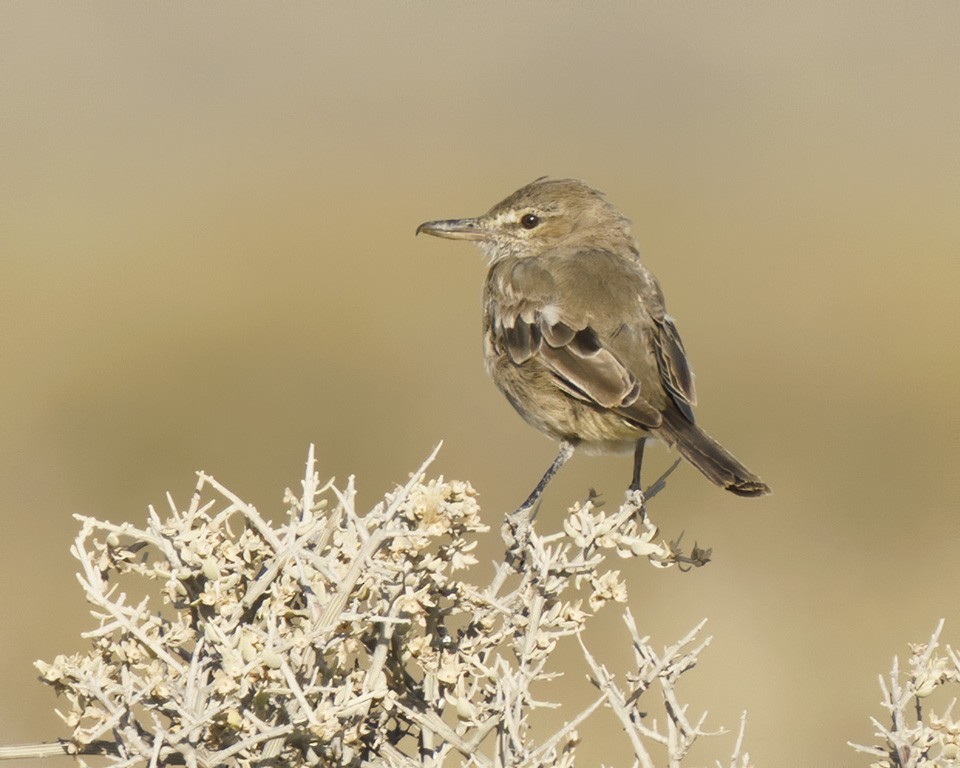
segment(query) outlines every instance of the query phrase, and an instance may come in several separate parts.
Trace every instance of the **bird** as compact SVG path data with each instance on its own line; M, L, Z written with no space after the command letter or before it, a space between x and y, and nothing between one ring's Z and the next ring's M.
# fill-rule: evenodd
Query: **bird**
M530 424L560 443L557 457L515 514L529 513L556 472L580 449L593 453L634 451L631 491L639 491L644 448L648 439L657 439L673 447L715 485L740 496L755 497L770 493L770 488L695 422L693 408L697 401L693 372L673 318L667 313L662 291L656 278L644 265L628 219L597 190L577 179L542 177L522 187L478 217L425 221L415 231L442 238L473 241L490 261L483 291L483 353L487 373L517 412Z

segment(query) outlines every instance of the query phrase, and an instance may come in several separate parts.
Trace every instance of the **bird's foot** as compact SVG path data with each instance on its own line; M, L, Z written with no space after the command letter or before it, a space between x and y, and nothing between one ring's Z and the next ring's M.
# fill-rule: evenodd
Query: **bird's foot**
M645 504L646 496L643 490L631 486L626 492L625 497L624 506L632 509L634 515L642 520L646 515L646 511Z
M523 505L513 512L507 514L501 530L502 537L507 547L506 558L515 570L520 570L524 564L526 557L526 550L529 545L532 523L536 510L530 506Z

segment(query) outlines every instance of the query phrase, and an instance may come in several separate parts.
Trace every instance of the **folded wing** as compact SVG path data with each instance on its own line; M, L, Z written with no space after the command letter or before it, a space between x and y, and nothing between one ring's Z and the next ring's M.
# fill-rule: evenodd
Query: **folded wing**
M644 399L639 380L610 349L605 347L595 329L586 323L574 324L559 316L554 307L549 310L528 308L516 314L495 318L492 328L494 344L502 350L514 364L522 365L535 359L551 372L555 385L571 397L605 410L613 410L627 420L643 428L656 428L662 423L661 413Z

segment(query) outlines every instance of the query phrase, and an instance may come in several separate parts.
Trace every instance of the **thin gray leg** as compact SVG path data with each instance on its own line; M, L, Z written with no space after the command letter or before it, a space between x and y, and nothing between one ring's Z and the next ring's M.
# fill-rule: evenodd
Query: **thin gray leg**
M524 502L519 507L514 514L520 514L531 509L538 500L551 480L558 471L572 456L575 449L573 444L565 441L560 443L560 451L537 485Z
M533 509L549 482L557 472L573 455L575 448L572 443L564 441L560 445L560 450L557 456L537 485L520 507L507 515L503 531L503 537L508 547L508 558L518 569L524 561L524 552L528 543L531 522L533 515Z
M628 490L636 491L641 489L640 475L646 438L640 438L637 442L635 449L633 475L632 481Z

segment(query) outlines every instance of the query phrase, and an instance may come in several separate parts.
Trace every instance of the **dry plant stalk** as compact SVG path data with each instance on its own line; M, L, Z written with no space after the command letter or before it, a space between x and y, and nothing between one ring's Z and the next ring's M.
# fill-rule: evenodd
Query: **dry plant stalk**
M859 752L880 758L871 764L871 768L960 768L960 723L955 712L960 675L960 655L948 645L944 656L937 652L944 622L941 618L928 643L912 644L906 675L900 672L898 657L894 658L889 678L879 677L882 698L881 705L889 717L887 726L875 718L870 718L880 744L872 746L849 743ZM948 693L949 701L939 714L930 703L931 696Z
M643 508L643 494L631 494L618 511L608 515L591 499L573 506L561 532L541 537L533 529L522 568L516 573L507 562L497 564L488 584L470 582L478 534L485 531L474 489L466 482L425 479L424 471L437 452L405 484L364 515L356 510L353 478L343 490L318 482L312 446L300 495L287 491L287 522L277 526L203 472L189 506L181 512L169 497L170 515L164 519L151 508L144 528L84 518L72 552L81 564L79 579L99 626L85 635L93 644L88 651L37 664L43 678L69 702L61 717L73 732L67 745L74 754L104 754L109 765L266 766L573 766L583 721L605 712L619 719L639 767L681 766L694 740L709 733L677 695L676 681L693 667L709 639L699 640L702 623L675 644L657 652L627 610L622 645L633 649L636 670L620 681L592 656L580 636L591 616L606 603L628 600L619 572L608 567L606 556L643 557L660 567L707 560L708 552L697 549L688 557L661 540ZM536 736L528 718L536 708L558 706L530 694L558 676L548 665L553 650L563 642L579 643L597 692L550 734ZM741 734L724 766L747 767ZM595 756L606 750L585 746Z

